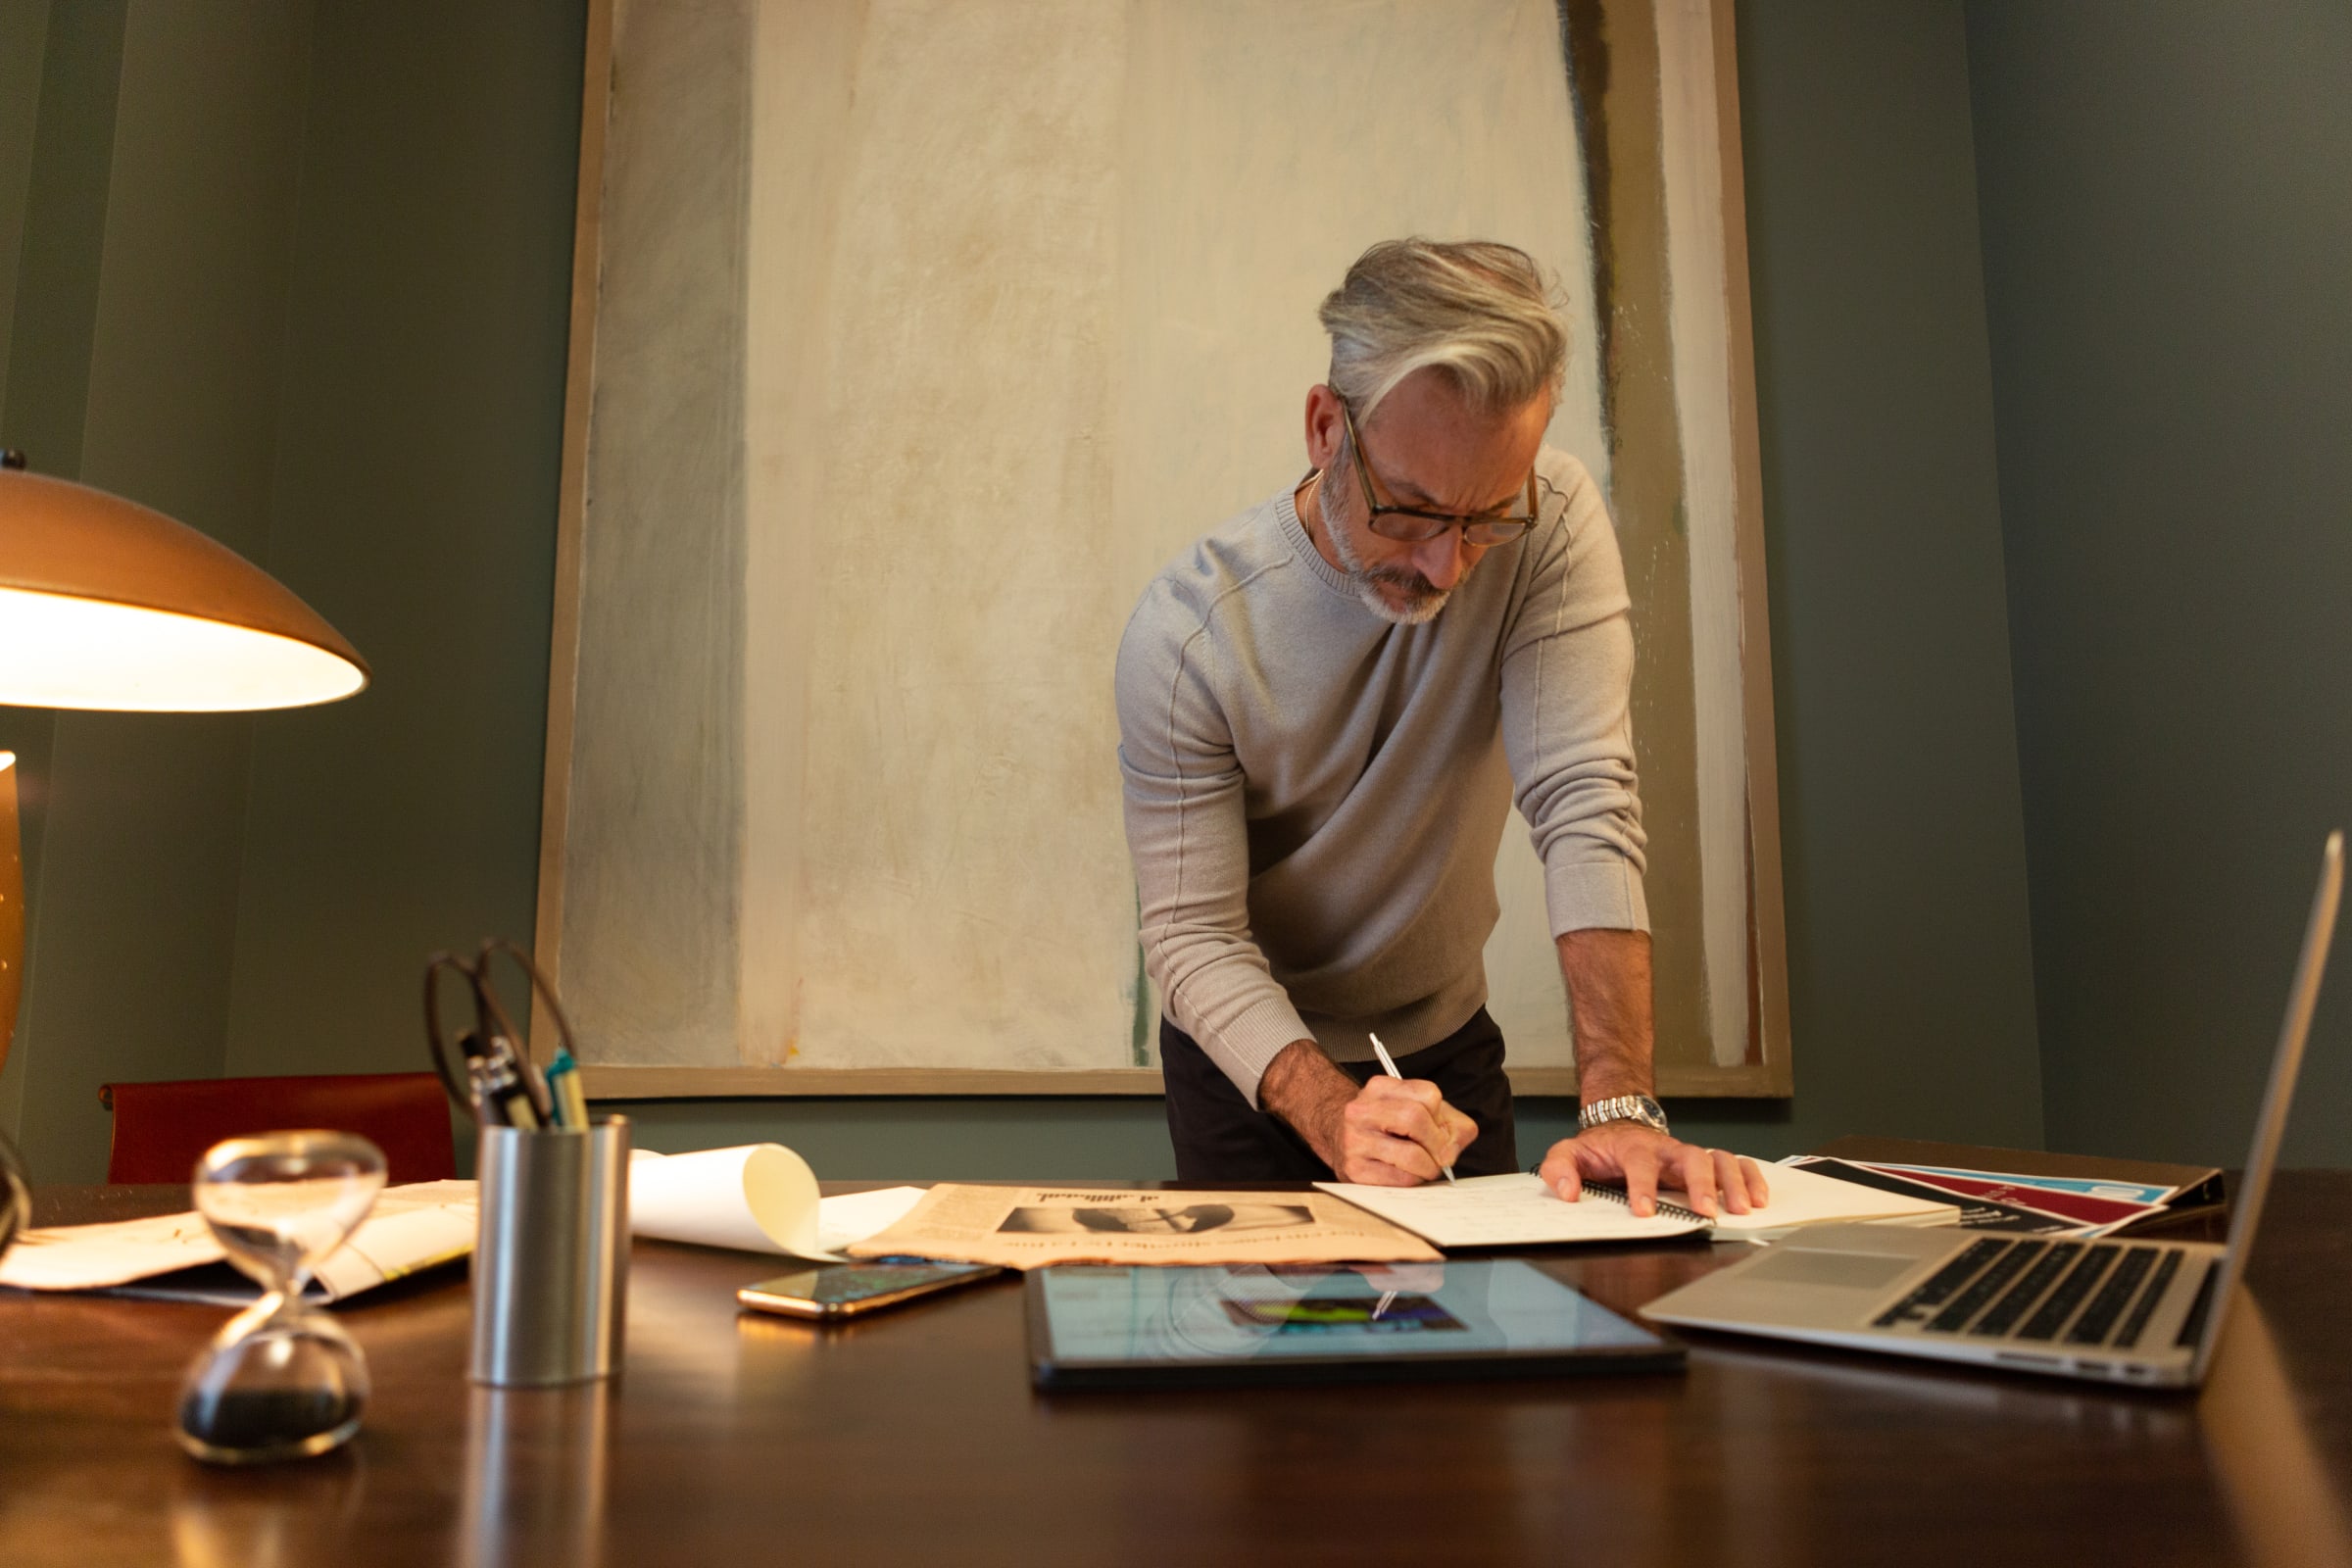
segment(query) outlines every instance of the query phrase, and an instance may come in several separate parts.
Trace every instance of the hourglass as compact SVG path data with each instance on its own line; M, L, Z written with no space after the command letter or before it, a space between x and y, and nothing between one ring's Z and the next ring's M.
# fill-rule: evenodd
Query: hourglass
M220 1463L259 1463L323 1453L357 1432L369 1390L364 1356L343 1329L301 1295L312 1273L359 1226L387 1178L383 1154L371 1142L350 1134L299 1130L235 1139L213 1147L197 1164L193 1200L234 1264L264 1287L264 1298L226 1324L191 1367L182 1385L176 1431L182 1447L199 1459Z

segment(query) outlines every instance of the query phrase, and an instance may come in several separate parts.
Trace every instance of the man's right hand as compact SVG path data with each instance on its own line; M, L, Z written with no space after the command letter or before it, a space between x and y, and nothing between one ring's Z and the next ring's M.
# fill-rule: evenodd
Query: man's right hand
M1299 1040L1279 1053L1260 1079L1259 1105L1291 1126L1343 1181L1388 1186L1415 1186L1439 1179L1478 1136L1477 1123L1447 1102L1434 1082L1375 1076L1360 1088L1332 1062L1312 1040Z

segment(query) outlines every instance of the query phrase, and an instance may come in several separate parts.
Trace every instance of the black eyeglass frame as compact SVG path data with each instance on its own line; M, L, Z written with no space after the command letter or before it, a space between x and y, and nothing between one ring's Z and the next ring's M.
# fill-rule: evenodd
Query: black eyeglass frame
M1465 515L1378 503L1350 407L1346 397L1339 397L1352 464L1368 509L1367 526L1377 535L1400 543L1419 543L1434 539L1459 524L1467 543L1483 547L1511 542L1523 537L1538 519L1540 477L1531 466L1526 488L1526 514ZM1383 525L1383 518L1412 518L1405 527L1416 531L1399 531L1397 524Z
M460 1107L471 1110L474 1096L466 1064L468 1057L460 1041L445 1036L443 1021L442 975L452 974L465 984L474 1005L475 1034L485 1041L503 1038L520 1057L527 1050L526 1037L502 1004L492 972L492 958L503 953L521 970L527 981L526 996L546 1002L559 1047L576 1055L572 1033L556 992L526 953L508 938L485 939L470 963L447 952L435 953L427 961L423 978L425 1027L433 1064L447 1093Z

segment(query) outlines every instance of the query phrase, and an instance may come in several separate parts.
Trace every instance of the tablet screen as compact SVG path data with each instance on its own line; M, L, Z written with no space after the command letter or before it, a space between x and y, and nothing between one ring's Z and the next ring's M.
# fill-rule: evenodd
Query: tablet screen
M1551 1370L1585 1370L1564 1363L1584 1360L1654 1367L1680 1358L1679 1348L1598 1304L1519 1259L1356 1266L1056 1267L1034 1271L1029 1280L1033 1361L1041 1386L1084 1382L1193 1381L1185 1372L1344 1377L1419 1367L1431 1375L1475 1375L1539 1361Z

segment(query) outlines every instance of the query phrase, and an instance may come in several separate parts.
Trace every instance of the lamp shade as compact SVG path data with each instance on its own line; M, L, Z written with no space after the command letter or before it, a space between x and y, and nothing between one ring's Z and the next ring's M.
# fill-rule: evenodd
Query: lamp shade
M306 706L348 697L367 686L370 673L358 652L329 624L274 579L216 541L155 511L79 484L26 472L0 470L0 704L112 710L229 711Z

